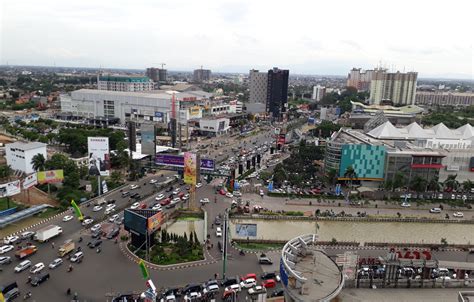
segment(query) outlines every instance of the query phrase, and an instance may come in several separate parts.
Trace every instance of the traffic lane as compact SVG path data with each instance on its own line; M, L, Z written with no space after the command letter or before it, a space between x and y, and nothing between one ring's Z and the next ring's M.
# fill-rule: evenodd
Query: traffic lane
M250 206L258 205L275 211L285 210L283 211L315 211L318 209L322 212L330 210L337 214L343 211L347 214L357 215L357 212L364 212L369 215L382 215L397 216L397 212L403 216L425 217L439 219L445 219L445 215L446 213L450 215L450 219L457 219L461 220L474 218L474 213L470 212L467 215L465 212L464 218L454 218L452 214L459 211L457 210L443 210L442 213L438 214L429 213L429 210L424 209L398 208L365 208L362 206L346 206L344 200L337 200L333 203L336 207L328 203L319 203L314 199L288 199L284 197L276 197L264 196L263 198L257 194L251 194L249 193L244 196L250 200L251 200ZM313 205L308 205L310 201ZM339 204L342 206L336 206Z

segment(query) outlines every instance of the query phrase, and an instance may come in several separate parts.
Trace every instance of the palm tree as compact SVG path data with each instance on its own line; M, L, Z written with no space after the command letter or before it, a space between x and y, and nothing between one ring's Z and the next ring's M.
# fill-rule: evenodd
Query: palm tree
M354 169L350 164L346 169L345 174L344 172L344 177L349 178L350 182L350 185L352 191L353 185L353 179L357 177L357 175Z
M459 187L459 182L456 180L457 174L453 174L455 175L448 175L447 179L444 182L445 189L446 188L450 190L450 191L455 190Z
M406 180L403 174L399 172L397 172L394 176L392 183L392 188L393 192L394 190L402 187L405 186L406 182Z
M433 177L428 183L428 189L432 191L438 192L441 188L441 186L439 182L439 178L437 177Z
M46 160L43 154L39 153L33 156L31 161L32 167L35 171L44 171L45 167Z
M419 193L420 192L425 191L427 182L426 179L419 176L416 176L410 183L410 188Z
M474 189L474 182L471 181L471 180L467 180L463 182L462 187L463 185L463 190L466 192L470 192L473 187Z
M12 170L10 166L8 165L3 165L1 166L0 167L0 179L6 179L10 177L12 173Z

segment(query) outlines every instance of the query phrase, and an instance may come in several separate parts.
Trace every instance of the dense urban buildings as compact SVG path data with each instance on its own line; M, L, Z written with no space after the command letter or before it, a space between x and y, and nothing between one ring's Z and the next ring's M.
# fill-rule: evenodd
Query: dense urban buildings
M380 70L381 71L375 71L372 77L370 87L370 93L369 102L373 104L390 103L394 105L411 105L415 103L416 88L417 82L417 72L412 72L402 73L398 71L394 73Z
M275 67L268 71L267 96L266 107L266 111L271 114L272 117L276 119L282 119L282 113L286 112L287 107L288 91L288 84L289 70L282 70Z
M146 69L146 76L150 78L153 82L166 82L167 80L167 70L162 68L156 68L152 67Z
M201 69L198 69L194 70L193 75L193 82L198 83L209 81L211 77L211 70L199 68Z
M320 85L317 85L313 87L312 98L314 100L318 102L323 98L325 94L326 88Z
M380 69L376 68L375 70L363 70L360 68L353 68L348 75L347 80L347 86L356 88L359 91L369 91L371 82L374 72L379 71L383 71L386 69Z
M154 83L150 78L142 76L115 75L114 75L97 75L98 90L117 91L135 92L140 91L150 91L154 89Z
M470 106L474 105L474 93L470 92L447 92L439 91L433 92L417 91L416 96L416 104L422 105L435 106Z
M35 172L33 168L32 161L33 157L38 154L42 154L46 160L47 156L47 151L46 149L47 145L43 143L37 142L24 143L22 142L14 142L5 146L6 152L6 160L11 169L21 171L27 174Z
M257 70L249 70L249 103L266 103L267 97L268 74L268 73L264 72L260 72Z

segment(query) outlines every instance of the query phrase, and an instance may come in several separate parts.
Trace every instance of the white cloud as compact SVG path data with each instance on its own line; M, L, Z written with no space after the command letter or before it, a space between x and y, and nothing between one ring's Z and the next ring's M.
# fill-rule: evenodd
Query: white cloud
M245 71L253 67L268 68L275 66L290 68L290 73L333 74L344 74L352 67L372 68L380 61L388 65L420 71L420 77L453 74L473 78L472 22L470 14L472 3L468 0L452 0L449 4L410 0L399 0L390 4L368 0L351 1L347 0L315 1L225 0L134 0L70 1L48 0L4 0L0 14L0 63L21 64L79 66L98 66L132 68L143 68L166 61L168 69L193 69L201 65L217 71Z

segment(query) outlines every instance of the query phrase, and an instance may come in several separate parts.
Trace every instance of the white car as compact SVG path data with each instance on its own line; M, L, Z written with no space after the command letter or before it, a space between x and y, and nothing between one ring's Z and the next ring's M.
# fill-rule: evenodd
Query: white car
M184 201L189 199L189 194L185 194L181 199Z
M248 294L250 295L259 293L263 293L267 291L266 290L265 287L258 285L254 287L253 287L248 290Z
M180 192L180 188L176 188L172 193L174 194L178 194Z
M14 268L14 271L17 273L21 272L31 266L31 261L29 260L25 260L23 261Z
M240 292L241 290L241 288L239 284L233 284L225 288L225 292L232 290L236 292Z
M222 237L222 231L220 227L217 227L216 232L216 236L218 237Z
M180 202L182 200L178 197L177 197L173 199L170 204L176 204Z
M103 209L103 207L101 206L94 206L93 208L93 212L97 212Z
M250 288L254 286L256 286L256 280L252 278L247 278L249 279L244 280L240 283L240 287L243 288Z
M155 199L156 201L160 201L161 200L165 197L164 194L160 194L156 196Z
M156 179L152 179L148 182L151 184L153 184L157 183L157 180Z
M120 215L119 214L115 214L113 215L109 218L109 222L111 222L111 223L115 221L118 217L119 218Z
M86 226L93 223L94 221L93 219L89 218L87 219L85 219L82 223L83 226Z
M233 198L233 194L229 192L227 192L225 196L229 198Z
M11 257L9 256L0 256L0 264L8 264L12 262Z
M61 258L57 258L51 262L48 267L51 269L53 269L59 266L63 263L63 260Z
M459 218L463 218L464 216L462 212L455 212L454 214L453 212L453 217Z
M205 204L210 202L211 201L207 198L202 198L200 201L201 204Z
M4 245L0 247L0 254L3 254L8 252L14 249L14 246L12 245Z
M26 232L21 233L21 237L22 239L26 239L33 238L33 237L35 233L35 232L30 231L26 231Z
M101 229L101 224L95 224L95 225L91 227L91 232L96 232Z
M407 208L411 206L409 203L405 202L404 201L401 205L401 207Z
M202 187L202 183L197 183L196 186L196 188L198 188Z
M4 244L11 244L19 240L20 238L18 236L12 235L13 236L8 236L4 238Z
M436 207L434 208L432 208L428 211L431 213L441 213L441 209Z
M41 262L36 264L32 267L31 266L30 273L35 274L41 272L44 268L45 267L44 263Z
M162 206L159 204L155 204L152 208L152 210L161 211L162 210Z
M63 217L62 221L65 222L69 221L73 219L73 216L71 215L67 215Z
M139 185L133 184L130 186L131 191L132 190L139 188Z
M210 294L219 292L219 286L216 284L212 284L208 286L209 287L204 288L203 293L206 294Z
M243 194L239 191L234 191L233 194L233 196L237 197L241 197L242 195Z
M137 209L140 205L140 203L138 202L136 202L132 204L130 208L133 209Z
M264 191L263 190L259 190L261 191L259 192L260 196L264 196Z
M191 292L189 293L184 297L184 301L196 301L201 298L201 293L199 292Z

